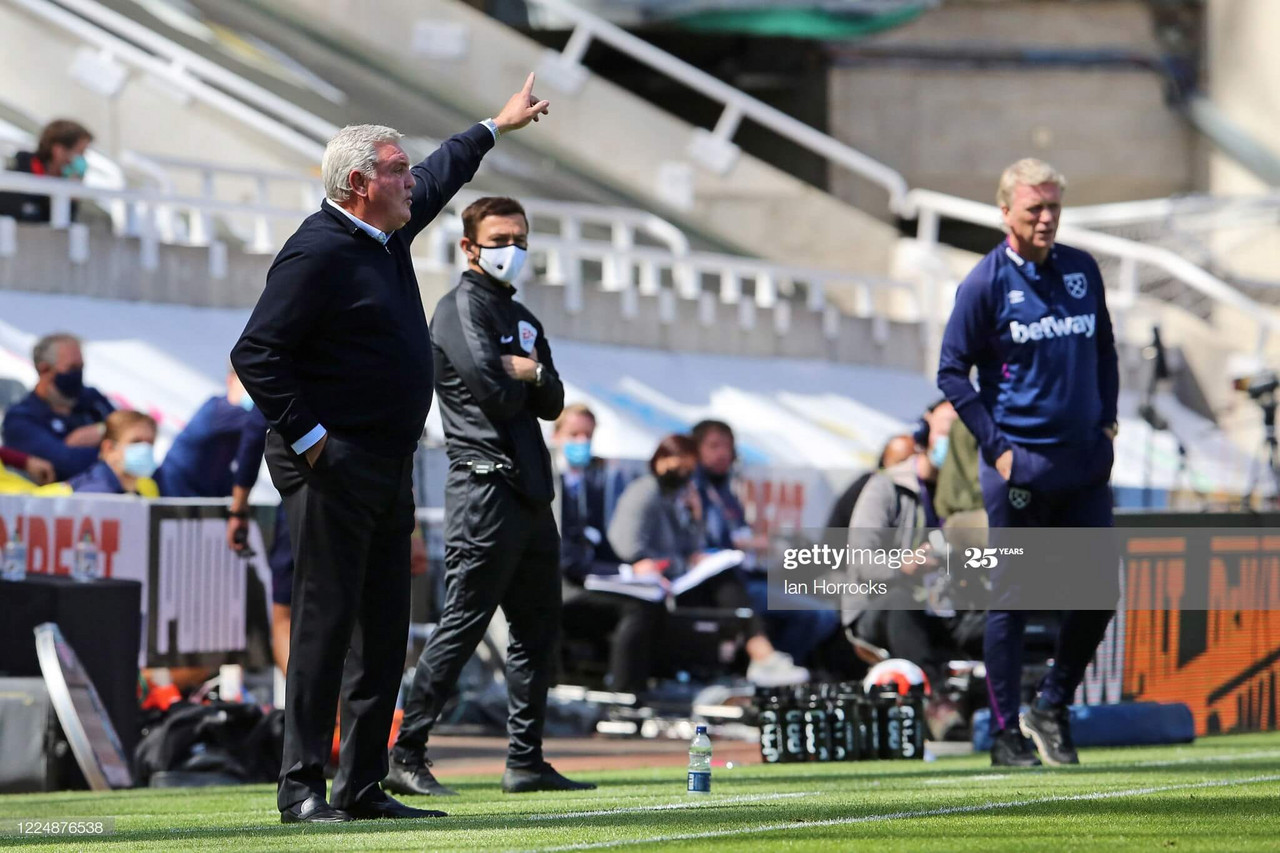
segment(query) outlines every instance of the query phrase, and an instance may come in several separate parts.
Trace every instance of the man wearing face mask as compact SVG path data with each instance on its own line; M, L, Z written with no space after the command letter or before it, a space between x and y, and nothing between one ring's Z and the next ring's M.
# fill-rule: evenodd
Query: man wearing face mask
M652 668L652 650L665 613L664 605L622 595L585 589L588 576L617 578L625 569L605 534L611 510L624 488L619 473L609 471L604 460L592 456L592 440L596 426L594 413L584 404L570 404L558 418L551 438L559 453L558 518L561 535L561 568L563 575L564 614L562 620L566 637L592 642L607 642L610 661L605 683L612 690L635 693L645 691Z
M431 323L437 396L450 464L445 493L446 596L440 623L419 658L385 787L401 793L450 794L430 773L426 753L428 735L462 668L481 639L499 605L510 625L510 641L507 659L509 752L501 789L507 793L595 788L563 777L543 759L542 733L561 611L560 540L551 506L554 494L552 466L538 420L555 420L562 412L564 393L541 323L515 296L515 283L525 263L529 228L523 206L508 197L485 197L464 209L461 248L469 263L458 285L439 301Z
M44 336L33 346L33 360L38 376L37 384L29 395L6 411L2 427L4 444L18 451L45 459L52 463L57 481L64 481L86 470L97 461L99 444L105 431L103 421L115 408L101 393L83 383L84 361L80 339L70 334L60 332Z
M104 434L99 451L101 457L92 467L64 483L56 483L42 488L36 493L49 496L70 493L132 495L150 498L158 497L160 492L152 476L156 470L154 451L157 429L154 419L142 413L129 410L112 412L106 421Z
M387 750L408 637L412 534L416 526L412 466L432 400L433 352L410 249L412 242L472 176L503 133L523 128L548 111L549 103L534 98L532 73L497 115L451 137L415 166L400 144L401 133L381 125L346 126L327 143L321 167L326 197L284 245L269 270L264 291L230 357L238 376L271 427L266 448L267 467L284 501L294 559L292 630L287 674L283 759L276 800L284 823L440 817L442 812L409 808L378 787L387 774ZM339 703L341 727L338 768L328 800L325 775Z
M29 174L81 180L87 171L85 151L93 139L92 134L83 126L75 121L60 119L51 122L43 129L35 152L19 151L14 158L10 170ZM51 217L51 199L47 196L16 193L0 193L0 215L13 217L22 222L40 223L49 222ZM76 204L72 203L72 218L75 218Z
M768 557L769 539L767 535L755 532L747 522L746 512L733 487L733 466L737 459L736 440L732 428L721 420L705 419L692 426L691 435L697 446L698 464L694 479L703 509L703 547L709 550L739 549L747 553L741 580L751 598L753 609L762 616L768 637L779 649L801 665L814 666L813 654L829 640L838 657L843 637L839 634L840 624L839 613L831 610L770 610L768 606L769 582L763 563ZM846 653L841 660L823 661L825 668L839 670L854 663Z

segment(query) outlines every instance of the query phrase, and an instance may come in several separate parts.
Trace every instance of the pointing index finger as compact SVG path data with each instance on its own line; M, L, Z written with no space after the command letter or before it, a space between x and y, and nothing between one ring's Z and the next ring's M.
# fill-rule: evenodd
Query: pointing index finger
M535 79L535 72L530 72L524 84L522 91L524 95L528 96L531 94Z

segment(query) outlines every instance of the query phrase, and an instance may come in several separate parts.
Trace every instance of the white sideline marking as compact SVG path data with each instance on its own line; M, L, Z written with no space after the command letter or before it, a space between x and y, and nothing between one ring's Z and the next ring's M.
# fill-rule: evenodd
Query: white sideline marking
M1246 760L1258 758L1271 758L1280 757L1280 750L1265 750L1260 751L1200 756L1190 756L1174 759L1153 760L1121 764L1109 765L1108 766L1122 767L1126 766L1137 767L1158 767L1205 762Z
M936 808L927 810L894 812L855 817L746 826L732 829L600 842L590 842L539 849L550 851L563 851L611 848L640 844L666 843L690 840L698 840L785 830L792 831L817 828L982 812L1060 802L1094 801L1175 791L1202 789L1280 781L1280 774L1229 779L1073 795L1057 795L1040 798Z
M562 813L545 814L528 816L527 820L538 821L641 813L656 811L701 808L718 805L744 803L796 798L816 795L817 792L789 792L771 794L734 796L717 799L705 799L691 800L674 803Z

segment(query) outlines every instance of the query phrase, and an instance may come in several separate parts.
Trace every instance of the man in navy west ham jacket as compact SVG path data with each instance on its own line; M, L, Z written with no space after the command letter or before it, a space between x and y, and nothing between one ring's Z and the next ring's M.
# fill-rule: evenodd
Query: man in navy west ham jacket
M938 382L981 448L980 480L991 527L1110 527L1113 522L1109 481L1116 428L1118 381L1117 355L1101 275L1091 255L1055 242L1065 179L1046 163L1024 159L1004 171L998 196L1009 238L988 254L960 285L942 343ZM1052 669L1045 678L1030 712L1018 720L1025 610L990 610L984 644L990 696L993 764L1021 766L1039 764L1022 735L1032 738L1046 764L1077 763L1065 711L1110 620L1111 611L1081 610L1064 613ZM999 605L1017 584L997 566L993 576ZM1101 560L1095 579L1113 583L1115 576ZM970 370L977 366L978 390L970 383Z
M344 128L326 146L322 169L327 198L284 245L268 273L265 289L231 357L234 368L271 427L265 451L270 474L285 503L295 561L291 650L287 674L283 760L277 800L283 822L329 822L358 819L438 816L443 813L407 808L378 788L388 769L387 745L407 643L411 534L415 527L411 465L432 399L432 345L409 250L411 242L473 175L501 132L521 128L547 110L547 102L532 98L533 74L496 116L450 138L418 165L412 167L395 130L371 124ZM331 803L325 799L325 769L341 694L341 744Z

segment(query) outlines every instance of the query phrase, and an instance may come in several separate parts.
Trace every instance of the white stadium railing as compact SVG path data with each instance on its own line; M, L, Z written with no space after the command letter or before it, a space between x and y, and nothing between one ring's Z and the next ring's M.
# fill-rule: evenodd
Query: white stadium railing
M881 297L897 297L905 322L923 315L914 287L908 284L833 271L786 266L742 257L693 251L681 230L651 213L625 208L531 199L523 201L533 223L533 253L545 284L564 287L564 306L570 314L581 310L585 286L620 293L623 316L634 316L640 296L658 297L660 320L674 321L681 300L696 303L702 324L713 322L715 301L737 305L740 326L753 329L756 308L774 309L774 330L783 335L789 330L793 296L803 297L803 309L821 313L827 336L836 337L841 312L826 302L825 294L837 286L854 294L852 316L876 318ZM210 278L224 278L227 272L227 245L209 237L215 217L254 223L250 252L269 253L279 247L271 238L274 224L293 229L315 206L280 207L261 202L227 201L213 196L219 178L251 178L264 184L282 181L298 184L300 201L309 200L315 179L291 174L231 168L222 171L210 164L137 155L129 160L131 167L146 166L156 186L138 189L93 188L77 181L0 171L0 191L44 196L51 200L51 227L69 230L68 254L75 264L90 262L89 227L71 221L72 201L90 201L111 212L117 235L138 238L141 269L157 269L159 247L167 243L208 248ZM428 271L444 271L465 266L455 244L462 232L460 211L480 194L468 190L458 194L415 244L417 259ZM167 168L199 171L205 195L191 196L172 193ZM0 258L12 257L20 250L15 220L0 216ZM591 231L606 235L605 239L590 238Z
M1218 304L1233 308L1252 318L1256 326L1255 351L1261 352L1280 321L1274 314L1230 285L1168 249L1070 225L1065 223L1058 230L1058 240L1119 262L1119 281L1110 282L1118 297L1113 304L1120 312L1133 308L1138 297L1139 265L1153 267ZM941 219L947 218L1000 229L1002 221L999 209L994 206L925 190L911 190L905 199L905 215L918 219L917 239L929 251L939 246L938 232ZM1071 220L1070 214L1064 214L1064 223Z
M599 40L723 105L723 109L713 130L696 129L689 147L690 156L713 171L724 174L732 167L740 149L731 141L745 117L884 188L888 194L890 209L899 213L908 189L907 181L900 173L869 156L722 81L567 0L531 0L537 5L572 22L573 32L562 51L549 51L538 72L540 81L570 94L582 86L588 75L581 62L592 40Z
M633 310L636 295L659 295L665 317L677 310L678 299L698 300L703 317L715 299L742 305L740 320L745 327L753 322L753 307L789 306L775 313L775 323L785 324L792 300L777 297L803 292L805 308L826 312L825 329L838 327L838 315L823 297L834 286L855 292L854 315L875 316L880 296L905 297L909 308L895 316L936 325L942 300L936 288L922 292L907 284L845 274L839 271L794 268L737 257L692 252L684 235L668 222L640 210L527 200L531 217L555 222L554 232L536 234L548 283L565 286L566 308L576 311L584 283L597 268L601 288L623 292L623 311ZM226 246L215 238L214 219L222 219L253 253L276 249L274 227L295 223L314 207L319 195L315 178L131 154L121 164L149 178L147 189L94 189L71 181L10 174L0 175L0 189L46 195L53 200L54 225L73 229L72 253L88 252L87 230L70 223L70 200L91 199L111 211L117 232L140 238L143 268L155 268L157 247L164 242L209 247L213 278L225 273ZM534 0L539 6L570 21L575 29L563 51L549 51L539 71L543 81L572 94L588 77L581 62L591 41L598 39L724 105L714 130L695 129L689 155L709 168L722 172L731 168L739 150L732 140L745 117L886 189L891 210L907 218L919 217L920 240L928 250L938 246L938 222L944 217L998 227L996 208L961 198L909 188L903 176L882 163L744 93L565 0ZM173 87L318 163L326 140L338 127L93 0L8 0L96 49L100 57L165 81ZM1117 307L1124 310L1137 300L1139 265L1158 270L1212 301L1250 314L1258 324L1257 347L1263 347L1275 321L1265 309L1236 289L1170 250L1073 226L1068 213L1062 239L1118 261ZM450 244L459 230L455 216L443 217L426 236L423 263L441 270L459 262ZM216 183L231 178L255 182L255 202L217 200ZM298 184L298 208L272 206L270 185L283 181ZM186 170L200 174L200 195L175 194L173 173ZM16 250L16 227L0 220L0 256ZM1077 222L1101 221L1123 214L1083 211ZM919 271L927 286L941 282L934 263ZM608 239L588 239L585 233L604 228ZM453 214L469 196L463 194L449 208ZM753 298L741 299L746 284Z
M13 4L98 49L100 61L120 63L165 82L178 90L317 162L323 153L322 141L332 136L339 128L255 84L182 47L134 21L91 0L8 0Z

